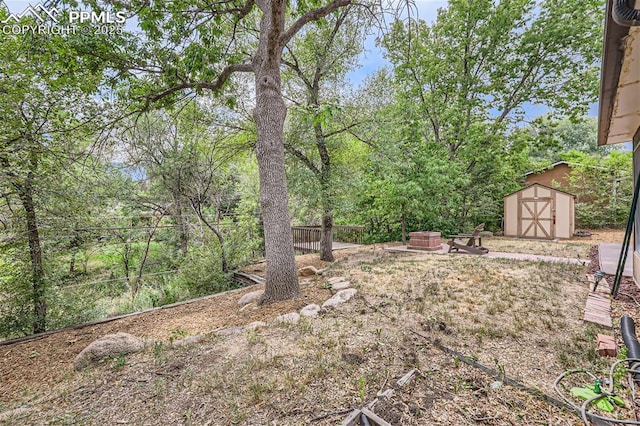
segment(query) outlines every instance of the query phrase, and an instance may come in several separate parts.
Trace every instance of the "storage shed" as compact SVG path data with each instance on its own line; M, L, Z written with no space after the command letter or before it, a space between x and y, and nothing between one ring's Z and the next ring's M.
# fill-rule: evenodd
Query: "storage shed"
M549 187L541 184L535 183L504 197L504 235L513 237L546 239L565 238L571 238L575 230L575 213L574 206L575 196L566 192Z

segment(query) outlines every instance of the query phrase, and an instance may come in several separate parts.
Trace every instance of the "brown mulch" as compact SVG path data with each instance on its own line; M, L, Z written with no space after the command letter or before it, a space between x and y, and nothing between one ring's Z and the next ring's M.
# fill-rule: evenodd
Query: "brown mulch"
M21 400L28 400L31 396L45 392L59 382L73 374L73 358L90 343L103 335L124 331L142 338L162 341L216 331L225 328L245 325L254 321L269 321L281 314L299 310L307 304L314 303L321 304L332 295L330 291L320 287L321 281L314 281L302 287L302 294L295 299L258 307L253 305L241 310L236 302L243 294L262 289L262 285L249 287L240 291L222 294L217 297L121 319L112 322L51 334L39 339L0 347L0 404L13 404Z

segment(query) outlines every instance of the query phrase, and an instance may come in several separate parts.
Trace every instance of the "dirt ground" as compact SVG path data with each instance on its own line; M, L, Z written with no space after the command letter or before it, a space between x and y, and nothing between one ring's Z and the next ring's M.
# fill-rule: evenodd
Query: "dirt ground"
M585 266L511 261L470 256L436 256L393 254L371 246L336 253L337 261L329 266L314 255L298 256L298 266L329 267L324 277L315 277L304 284L301 298L268 306L241 308L236 303L241 295L260 287L248 288L204 300L86 328L61 332L23 343L0 347L0 413L0 419L9 424L160 424L263 425L338 424L350 410L364 405L390 386L396 388L396 395L376 408L393 424L481 424L492 425L527 424L580 425L577 415L544 402L533 389L553 397L552 383L557 375L570 368L604 369L610 361L594 355L594 334L605 331L580 321L589 284ZM189 347L172 349L162 344L154 344L143 352L78 373L72 370L73 357L98 336L119 331L165 343L177 338L208 332L204 342ZM353 300L312 320L304 319L296 325L274 325L232 336L218 337L214 331L259 320L267 322L280 314L296 310L309 303L320 303L331 296L325 277L346 276L359 292ZM557 253L586 252L597 242L621 242L622 231L597 231L591 238L542 243L543 249ZM525 384L520 390L454 358L441 347L453 349L500 374ZM638 305L630 299L613 303L614 317L627 309L637 315ZM420 371L402 388L394 383L414 367ZM516 246L525 252L541 245L521 240ZM623 286L624 293L633 293L640 302L639 291ZM263 266L257 265L249 270L258 274Z

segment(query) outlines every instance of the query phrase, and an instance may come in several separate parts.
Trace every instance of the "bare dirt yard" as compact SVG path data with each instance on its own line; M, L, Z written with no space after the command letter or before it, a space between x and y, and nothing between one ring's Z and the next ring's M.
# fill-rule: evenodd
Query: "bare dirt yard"
M598 373L606 370L613 360L596 356L595 334L610 331L582 322L582 314L590 284L587 266L510 260L464 255L433 255L386 252L379 246L341 251L324 275L306 280L299 299L266 306L239 307L236 300L258 286L187 304L90 327L60 332L35 340L0 347L0 420L7 424L264 425L338 425L352 409L362 407L388 388L397 388L393 397L376 405L376 412L393 425L510 425L515 424L582 425L576 413L556 406L544 396L554 397L553 380L566 369L586 368ZM152 341L143 352L108 359L79 373L73 370L73 358L95 338L121 330ZM493 250L571 257L589 258L591 246L600 241L596 233L589 239L549 242L488 238L484 245ZM296 324L274 323L273 318L312 303L320 304L332 295L327 278L343 275L358 292L353 299L314 318L303 318ZM257 320L268 322L267 326L219 336L220 329L243 326ZM200 343L177 348L170 347L173 340L204 333L205 337ZM315 254L298 257L298 265L326 266ZM401 388L395 382L414 368L419 372ZM608 241L621 242L623 233L610 231ZM614 313L623 312L626 305L614 302ZM466 355L464 363L451 353ZM249 269L259 274L260 264Z

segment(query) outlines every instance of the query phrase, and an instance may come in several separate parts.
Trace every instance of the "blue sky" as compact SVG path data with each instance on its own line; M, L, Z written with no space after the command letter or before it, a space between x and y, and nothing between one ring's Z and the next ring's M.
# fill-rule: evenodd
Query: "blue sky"
M359 61L362 66L358 69L351 72L346 76L350 82L356 85L360 84L367 76L373 74L376 70L391 64L383 58L381 49L375 45L375 36L371 35L365 42L365 53L361 56ZM437 10L447 6L448 0L415 0L415 4L417 9L418 18L430 23L434 22L437 16Z

